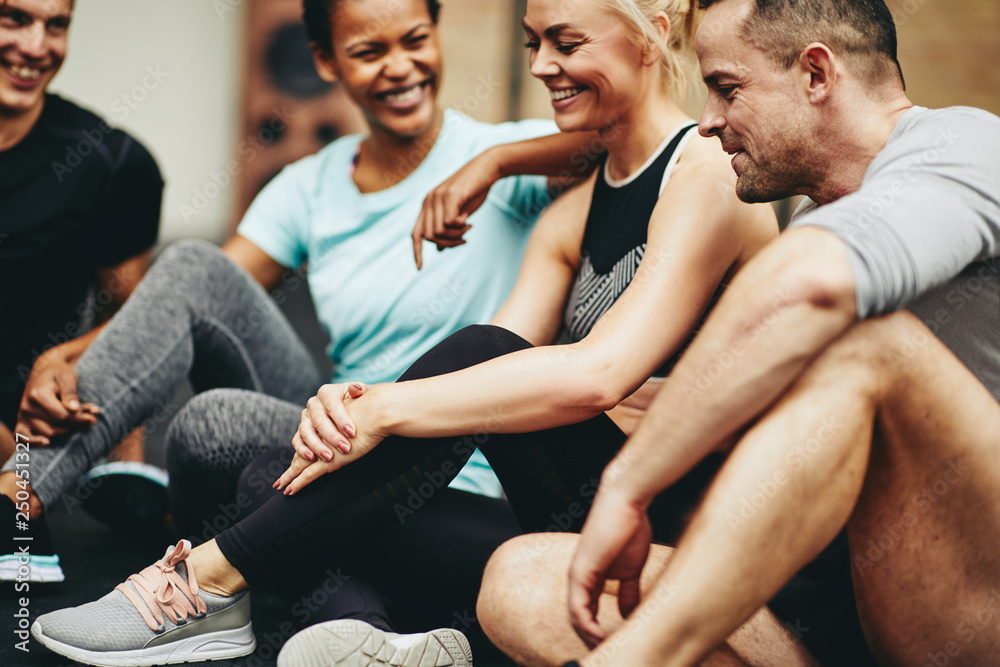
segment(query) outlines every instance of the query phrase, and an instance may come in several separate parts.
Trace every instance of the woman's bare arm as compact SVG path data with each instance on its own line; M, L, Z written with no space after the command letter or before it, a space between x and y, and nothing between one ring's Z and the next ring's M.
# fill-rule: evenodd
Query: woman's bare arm
M538 221L530 239L515 286L504 305L490 323L516 333L535 345L551 345L555 340L562 322L562 310L579 267L582 240L595 179L591 178L550 205Z

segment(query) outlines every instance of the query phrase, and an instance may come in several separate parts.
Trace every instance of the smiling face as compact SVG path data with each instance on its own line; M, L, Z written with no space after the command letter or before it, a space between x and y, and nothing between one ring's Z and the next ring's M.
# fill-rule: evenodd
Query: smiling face
M579 0L529 0L525 17L522 24L526 34L531 74L542 81L549 90L557 124L562 131L574 131L604 129L628 115L629 109L636 105L642 89L640 78L644 73L643 52L634 42L628 29L618 16L592 2Z
M752 44L739 36L744 18L748 15L752 3L744 0L737 2L722 2L709 8L702 19L696 38L696 48L703 77L708 88L708 97L700 120L699 131L704 136L718 136L725 151L733 156L732 165L737 175L737 194L742 201L752 203L772 201L808 191L812 180L810 140L816 133L810 121L809 103L801 87L797 66L785 70Z
M436 101L441 79L442 63L437 29L432 20L425 0L344 0L336 5L332 18L332 54L315 53L320 74L329 80L339 80L348 94L361 108L373 132L382 132L399 139L416 139L435 130L440 116Z
M66 56L67 36L72 7L71 0L0 0L0 114L8 117L40 112L46 88L59 70Z

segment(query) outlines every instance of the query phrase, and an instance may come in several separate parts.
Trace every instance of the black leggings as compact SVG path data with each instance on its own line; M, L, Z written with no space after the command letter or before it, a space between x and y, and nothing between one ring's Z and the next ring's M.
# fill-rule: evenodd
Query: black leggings
M578 424L525 434L486 434L428 439L390 437L361 459L344 468L320 478L291 498L275 493L260 508L215 538L221 551L251 585L275 588L287 582L290 567L321 571L323 563L340 562L349 557L358 538L407 521L436 499L478 446L483 451L501 481L521 528L526 532L580 530L599 483L601 472L627 438L605 414ZM399 380L404 381L449 373L531 346L510 331L491 326L471 326L456 333L425 354ZM657 541L675 542L689 515L721 461L712 457L658 498L649 511ZM244 484L269 485L292 458L290 445L261 456L244 474Z
M385 631L408 632L425 631L430 627L452 626L476 636L478 631L475 608L485 565L495 549L521 532L507 501L453 489L444 489L408 522L395 524L362 537L343 540L336 558L326 558L318 570L293 564L285 569L282 588L276 591L287 605L294 620L304 626L327 620L351 618L364 621Z

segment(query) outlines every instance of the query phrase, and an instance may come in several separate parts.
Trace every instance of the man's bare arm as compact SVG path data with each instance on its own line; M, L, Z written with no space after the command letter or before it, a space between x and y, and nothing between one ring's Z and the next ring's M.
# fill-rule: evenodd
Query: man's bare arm
M769 245L739 273L697 337L669 377L640 426L618 456L617 474L609 475L604 484L625 487L635 502L647 502L693 467L704 456L720 447L764 410L803 372L810 361L855 322L856 312L854 285L844 246L837 237L826 231L808 227L790 231Z

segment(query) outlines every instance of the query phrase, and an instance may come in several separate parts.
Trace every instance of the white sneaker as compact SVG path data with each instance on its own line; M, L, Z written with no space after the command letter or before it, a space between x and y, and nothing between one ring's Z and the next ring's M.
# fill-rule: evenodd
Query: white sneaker
M459 630L446 628L423 633L403 635L384 632L360 620L347 619L324 622L310 627L294 635L284 646L278 656L277 665L281 667L472 667L472 653L467 639Z

